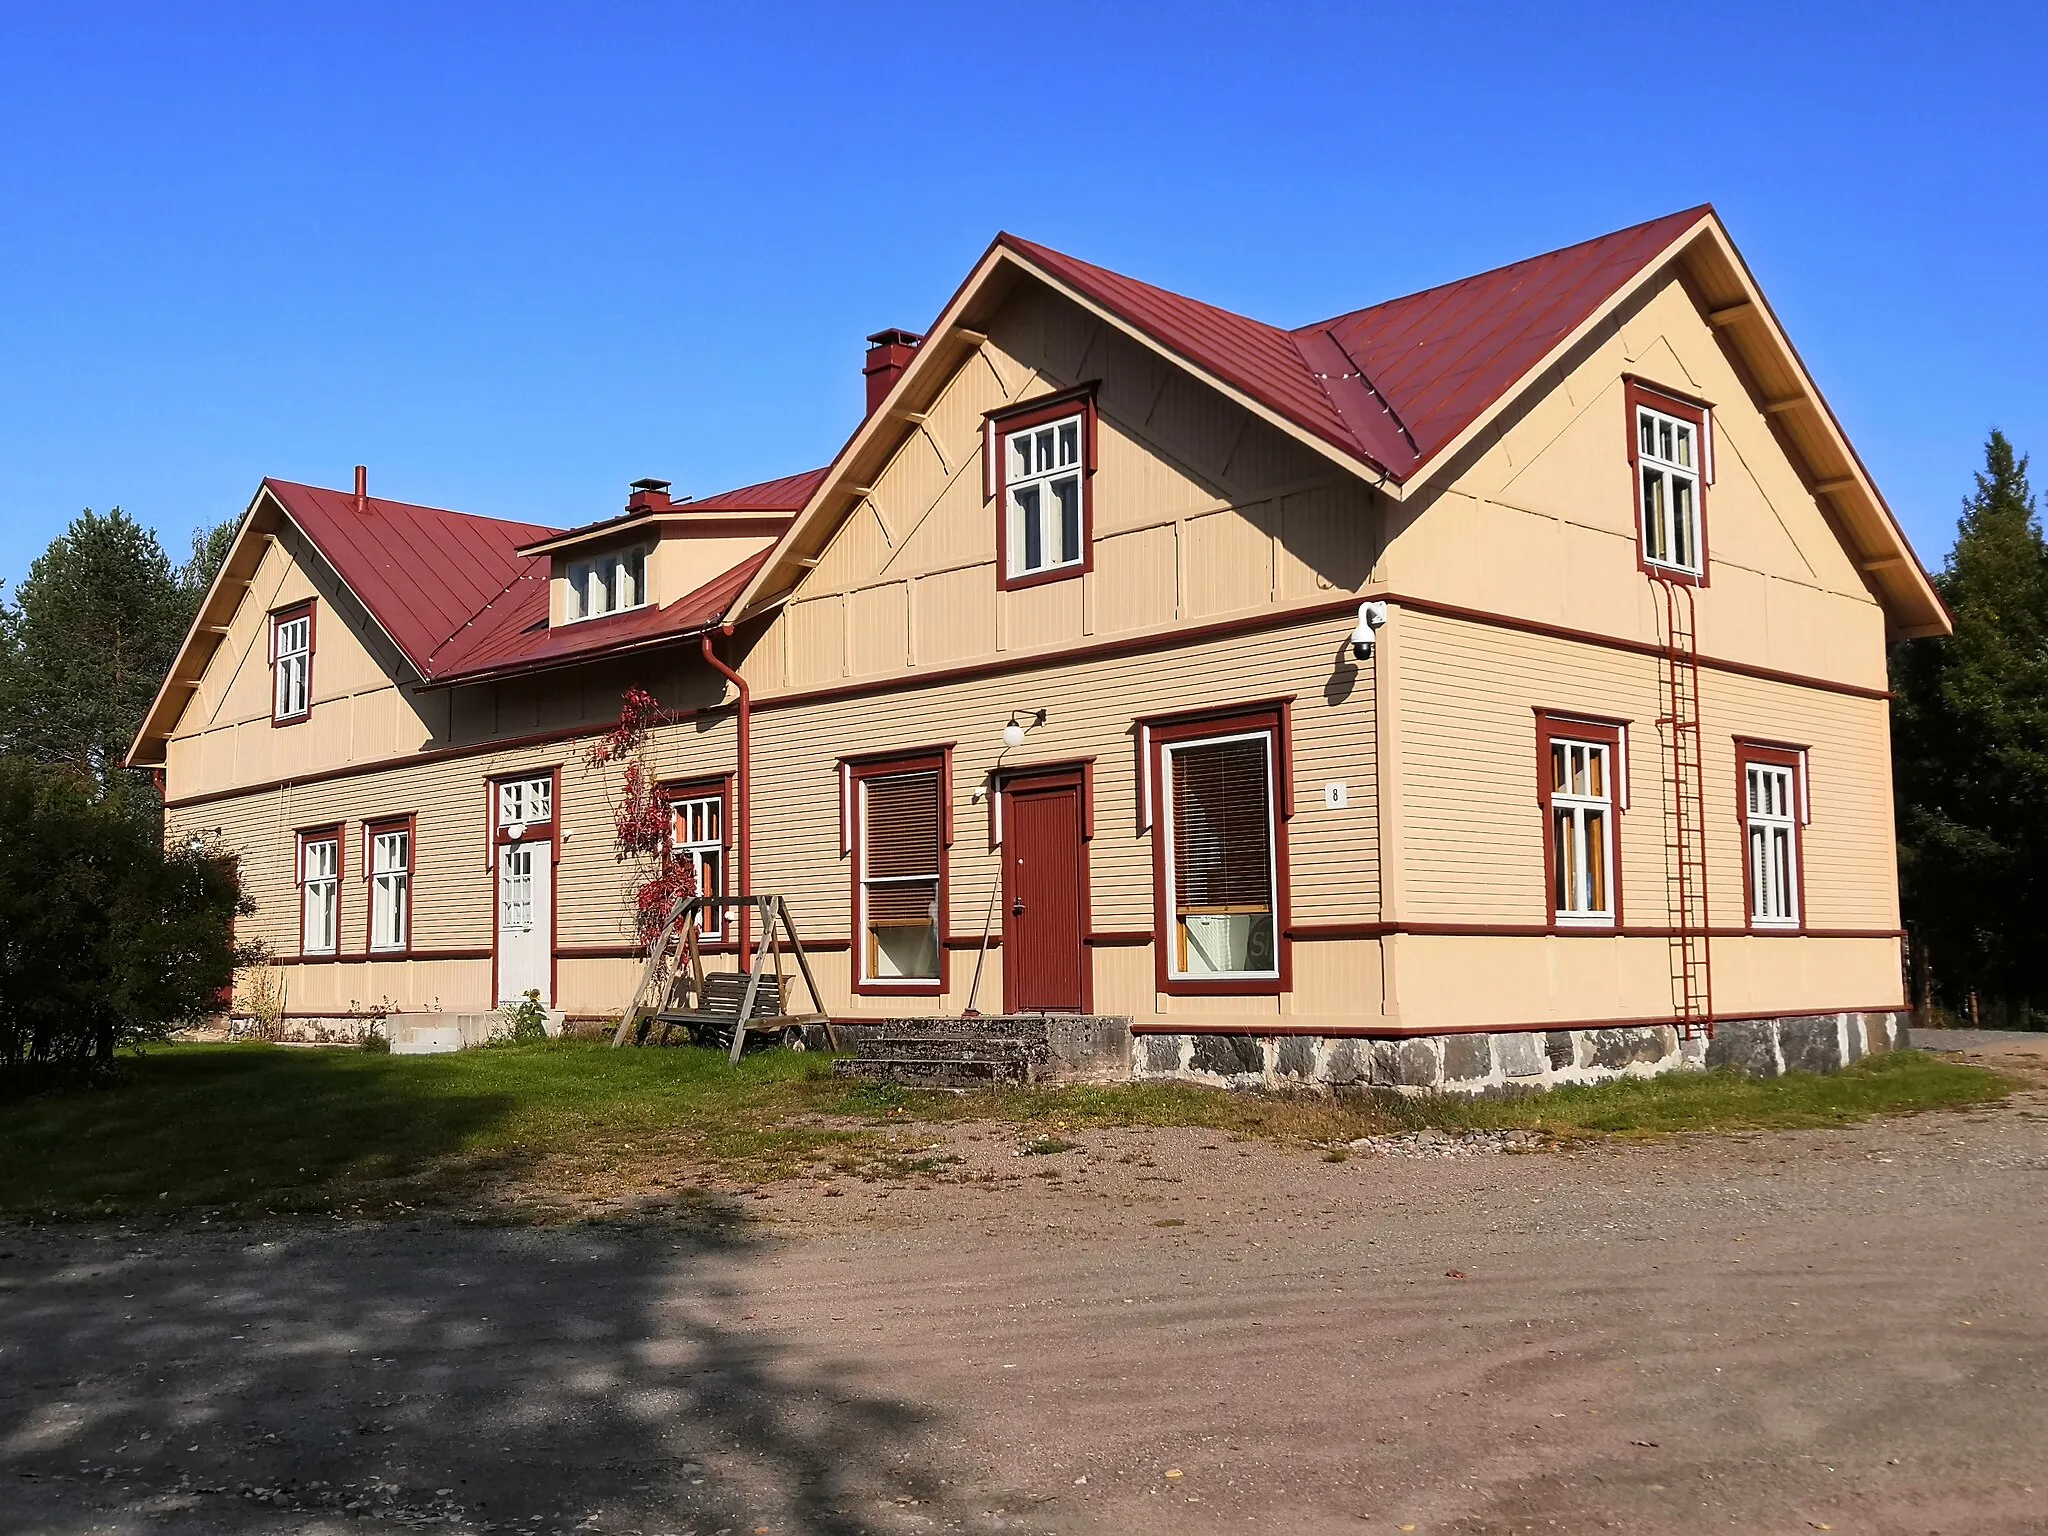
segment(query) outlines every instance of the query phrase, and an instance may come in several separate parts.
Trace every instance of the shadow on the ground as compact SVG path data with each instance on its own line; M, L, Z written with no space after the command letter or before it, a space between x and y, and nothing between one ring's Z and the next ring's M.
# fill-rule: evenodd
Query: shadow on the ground
M928 1497L938 1479L917 1453L931 1417L919 1408L852 1388L837 1368L745 1323L744 1272L766 1246L737 1222L713 1231L674 1228L466 1229L440 1223L371 1227L276 1223L243 1232L137 1232L112 1228L0 1229L0 1504L8 1531L58 1533L100 1528L164 1531L381 1530L437 1524L458 1529L854 1533L871 1531L897 1496Z

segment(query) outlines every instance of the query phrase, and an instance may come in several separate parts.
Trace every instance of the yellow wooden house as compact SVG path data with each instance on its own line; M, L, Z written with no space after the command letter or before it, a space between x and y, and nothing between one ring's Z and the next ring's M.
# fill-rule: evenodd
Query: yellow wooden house
M1760 1070L1838 1063L1897 1042L1904 1023L1888 745L1887 641L1948 628L1927 576L1712 209L1697 208L1438 288L1290 330L1230 313L1004 234L927 327L870 339L867 415L828 467L694 501L639 481L623 514L563 529L503 520L267 480L131 754L163 774L170 837L215 836L239 855L286 1016L315 1035L388 1011L480 1012L531 989L571 1019L615 1018L639 974L630 875L613 848L614 781L584 758L636 686L665 708L649 748L670 816L670 852L709 890L781 894L798 920L835 1018L861 1020L991 1011L1111 1020L1124 1071L1212 1080L1499 1088L1726 1060Z

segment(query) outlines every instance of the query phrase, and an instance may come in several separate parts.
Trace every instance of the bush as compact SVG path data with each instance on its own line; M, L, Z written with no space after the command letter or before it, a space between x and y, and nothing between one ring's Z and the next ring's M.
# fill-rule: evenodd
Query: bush
M547 1014L537 989L527 990L521 1002L500 1008L499 1013L504 1023L504 1032L495 1037L493 1043L524 1044L539 1042L547 1038L545 1025Z
M236 967L259 958L257 948L233 943L233 917L250 911L231 857L202 845L168 850L162 844L154 799L140 786L104 786L90 774L0 752L0 1073L11 1078L71 1074L110 1067L117 1050L158 1042L183 1025L219 1012Z

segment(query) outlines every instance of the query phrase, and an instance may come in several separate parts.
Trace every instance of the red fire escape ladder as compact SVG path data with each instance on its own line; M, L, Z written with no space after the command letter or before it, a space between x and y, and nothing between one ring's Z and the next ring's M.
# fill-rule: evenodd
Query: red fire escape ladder
M1667 623L1660 665L1663 711L1657 721L1665 747L1666 785L1663 805L1668 909L1671 917L1670 968L1674 1015L1683 1036L1711 1035L1713 1011L1706 858L1706 823L1699 700L1700 690L1694 589L1692 584L1663 579Z

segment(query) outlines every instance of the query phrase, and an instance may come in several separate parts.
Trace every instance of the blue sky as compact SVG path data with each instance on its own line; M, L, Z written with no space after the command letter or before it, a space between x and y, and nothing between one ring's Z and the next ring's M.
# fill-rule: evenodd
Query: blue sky
M81 507L125 506L182 555L194 526L239 513L264 473L338 486L363 461L378 494L510 517L568 524L616 511L628 481L651 473L697 495L825 462L859 415L862 337L887 325L922 329L999 227L1260 318L1295 325L1690 205L1713 200L1923 556L1938 563L1989 426L2048 456L2047 114L2040 103L2048 27L2038 7L1381 5L1125 7L332 5L85 7L0 2L0 578L10 582Z

